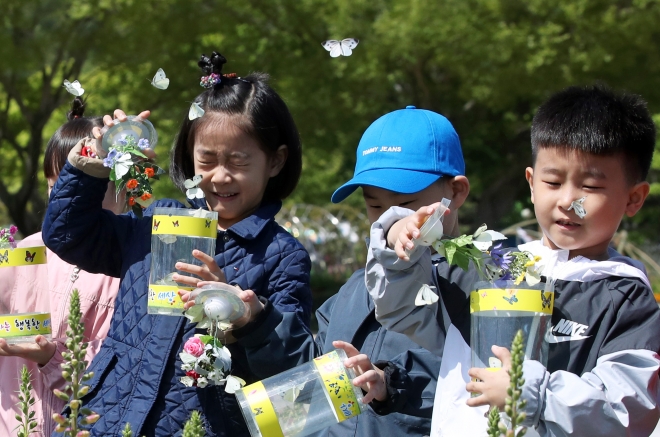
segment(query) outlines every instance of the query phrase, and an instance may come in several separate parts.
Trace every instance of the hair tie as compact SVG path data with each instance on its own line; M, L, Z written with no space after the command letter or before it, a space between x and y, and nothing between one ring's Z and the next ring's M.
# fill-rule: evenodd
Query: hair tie
M221 82L221 77L220 75L215 73L210 73L212 74L206 76L202 76L200 82L200 86L204 87L205 88L211 88L217 84Z

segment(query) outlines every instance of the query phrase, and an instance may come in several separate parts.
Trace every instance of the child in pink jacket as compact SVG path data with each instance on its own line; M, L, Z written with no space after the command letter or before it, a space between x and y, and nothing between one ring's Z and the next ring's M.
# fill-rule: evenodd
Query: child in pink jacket
M91 274L65 262L48 249L47 264L35 266L27 270L20 267L0 267L0 313L20 313L31 312L46 300L50 305L52 329L52 342L41 336L37 336L34 344L8 345L4 339L0 339L0 436L12 436L20 422L16 420L19 384L18 376L23 365L27 365L32 375L32 383L36 402L32 408L38 425L30 436L50 436L56 425L52 418L53 414L61 412L65 403L53 395L53 388L62 388L65 383L61 375L62 353L67 332L71 291L75 288L79 290L85 333L85 340L89 342L86 358L87 363L92 361L107 334L114 309L114 302L120 279L97 274ZM49 191L53 186L71 148L83 137L91 135L92 127L103 127L101 118L83 117L84 103L78 96L74 101L66 123L59 128L48 143L44 160L44 174L48 181ZM103 207L118 214L122 212L124 203L123 198L116 199L114 185L109 184ZM41 245L41 232L24 238L34 245ZM35 275L35 267L45 270Z

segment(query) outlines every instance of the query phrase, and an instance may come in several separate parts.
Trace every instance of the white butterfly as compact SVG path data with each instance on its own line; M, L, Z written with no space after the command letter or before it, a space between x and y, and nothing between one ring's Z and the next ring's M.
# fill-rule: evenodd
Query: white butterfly
M194 120L203 116L205 112L198 103L194 102L193 102L189 110L189 120Z
M228 375L225 381L225 390L226 392L232 394L236 392L234 391L240 390L246 383L243 379L230 375Z
M336 40L328 40L323 42L322 44L325 49L330 52L330 57L337 57L341 55L345 56L349 56L352 54L352 50L358 45L359 41L358 39L351 38L347 38L340 41Z
M184 185L186 189L186 197L190 199L196 198L200 199L204 198L204 194L202 190L198 186L202 179L202 175L196 175L192 178L184 181Z
M424 284L419 290L415 299L415 305L418 306L431 305L438 301L439 297L431 289L435 287Z
M585 217L587 213L585 209L584 208L583 204L586 198L586 196L585 196L581 198L573 201L567 210L568 212L572 209L574 210L576 215L581 219Z
M78 80L76 80L72 83L67 80L64 80L63 84L67 91L71 94L75 96L80 96L84 94L84 90L80 84Z
M477 231L473 234L473 238L472 242L475 247L481 251L487 251L492 245L494 241L502 240L506 240L508 238L504 235L496 231L488 230L485 224L484 224L477 229Z
M163 90L167 89L169 85L170 81L166 76L163 69L159 68L157 72L151 82L152 85L157 88Z
M295 402L297 398L304 388L305 384L304 383L295 386L285 391L283 395L283 399L288 402L293 403Z
M134 164L130 153L125 153L115 160L114 166L115 174L118 179L122 178L125 174L127 174L130 169Z

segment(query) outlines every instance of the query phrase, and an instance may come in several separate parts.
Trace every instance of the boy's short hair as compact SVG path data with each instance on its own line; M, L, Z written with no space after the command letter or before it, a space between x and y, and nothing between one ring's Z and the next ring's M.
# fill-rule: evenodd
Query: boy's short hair
M612 155L620 153L626 157L625 171L629 182L636 183L646 179L650 167L655 145L655 127L644 100L638 95L616 92L601 84L587 87L569 87L555 94L540 106L533 120L531 131L533 164L540 148L551 147L580 151L598 155Z
M357 161L353 178L336 190L331 199L333 203L341 202L360 186L372 186L399 193L409 194L418 192L426 188L443 176L453 177L465 174L465 165L458 135L449 121L443 116L434 112L407 105L406 108L389 113L379 118L367 128L361 139L357 149Z

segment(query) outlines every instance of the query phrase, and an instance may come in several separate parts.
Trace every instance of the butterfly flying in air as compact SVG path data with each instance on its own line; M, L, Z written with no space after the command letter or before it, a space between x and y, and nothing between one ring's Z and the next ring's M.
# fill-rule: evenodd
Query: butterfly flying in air
M568 212L572 209L574 210L576 215L581 219L585 217L587 213L583 205L586 198L586 196L585 196L581 198L573 201L567 210Z
M415 301L415 305L418 306L431 305L439 300L438 295L434 293L431 289L436 287L430 286L424 283L419 290L416 296Z
M189 114L188 116L189 120L194 120L203 116L205 112L203 108L197 103L193 102L189 110Z
M151 82L152 85L157 88L161 90L164 90L168 88L170 81L166 76L163 69L159 68L156 73Z
M63 84L66 90L71 94L78 97L79 96L83 95L85 90L83 89L78 80L76 80L72 83L67 80L64 80Z
M186 189L186 197L190 199L196 198L200 199L204 198L204 194L202 190L198 186L202 179L202 175L196 175L192 178L184 181L184 185Z
M358 45L359 41L358 39L351 38L347 38L340 41L336 40L328 40L323 42L322 45L330 54L331 57L348 56L352 55L352 50Z

